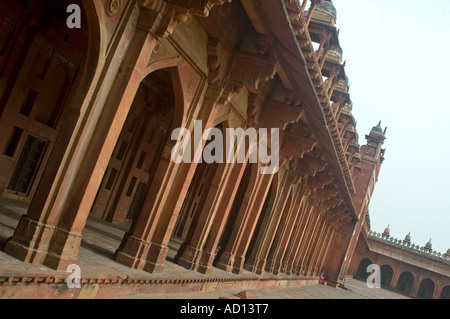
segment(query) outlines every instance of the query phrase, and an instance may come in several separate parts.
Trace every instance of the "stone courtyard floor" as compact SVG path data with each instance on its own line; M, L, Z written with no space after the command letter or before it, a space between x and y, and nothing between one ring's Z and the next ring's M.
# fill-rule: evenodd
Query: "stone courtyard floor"
M278 289L274 288L266 289L252 289L256 294L259 299L412 299L409 297L384 288L376 289L371 289L367 287L365 282L350 277L346 282L347 289L338 288L334 288L330 286L318 285ZM241 290L235 289L233 290L190 293L155 294L150 297L156 299L207 299L230 298L235 297ZM149 298L148 295L138 295L131 298L142 299Z
M19 298L83 298L185 299L204 299L235 298L240 291L249 290L256 293L257 299L404 299L408 297L386 289L369 289L364 282L351 278L347 280L345 289L313 284L318 281L314 278L279 276L266 274L262 276L246 271L240 276L214 268L211 274L205 275L181 267L171 261L174 255L173 248L170 254L163 273L153 274L127 267L114 261L113 256L126 230L126 226L111 224L102 220L89 219L83 232L83 239L79 253L81 276L88 288L81 293L72 293L66 289L64 279L68 276L67 272L55 271L44 266L21 262L1 251L6 239L12 235L21 215L26 213L27 205L10 199L0 198L0 298L8 299ZM99 292L99 288L106 280L109 288ZM39 280L45 277L47 281L44 286ZM111 281L120 284L119 286L111 285ZM120 294L117 287L121 286ZM42 288L47 286L48 290Z

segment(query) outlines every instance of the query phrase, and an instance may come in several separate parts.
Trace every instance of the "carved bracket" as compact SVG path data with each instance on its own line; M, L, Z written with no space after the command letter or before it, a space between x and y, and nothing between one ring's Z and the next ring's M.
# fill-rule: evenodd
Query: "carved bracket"
M227 2L231 2L231 0L211 0L207 1L203 0L166 0L139 0L139 5L144 9L144 13L141 16L138 24L138 28L151 32L158 37L166 37L172 34L177 24L186 22L192 15L195 15L205 17L209 15L209 13L213 6L217 5L221 5Z
M265 57L251 53L237 52L234 55L230 69L229 78L235 85L235 90L237 93L241 92L245 85L250 91L256 92L259 89L261 84L274 77L278 68L278 64L276 61L272 61Z
M303 158L304 154L312 151L316 143L315 139L305 136L297 135L284 131L283 134L283 142L281 147L285 152L294 156L298 158Z
M267 127L274 128L278 128L284 130L289 123L294 123L300 120L302 116L303 112L303 108L290 106L274 101L269 100L264 103L259 120L262 126Z

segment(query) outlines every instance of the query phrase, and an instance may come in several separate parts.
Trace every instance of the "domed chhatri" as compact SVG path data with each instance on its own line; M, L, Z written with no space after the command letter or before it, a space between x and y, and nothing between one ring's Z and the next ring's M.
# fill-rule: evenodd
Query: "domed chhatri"
M317 5L316 10L324 12L330 15L334 18L335 22L337 19L337 11L335 7L331 1L329 0L325 0L327 1L322 1Z
M432 246L431 239L426 243L425 247L426 249L431 250L432 248Z
M409 241L410 243L411 239L411 233L409 232L405 237L405 241Z
M409 232L405 237L403 241L404 244L410 245L411 241L411 233Z
M385 229L383 233L382 232L382 237L384 238L388 238L390 235L390 225L388 225Z
M371 131L372 132L374 132L378 133L383 134L383 130L381 126L381 119L377 126L374 126Z

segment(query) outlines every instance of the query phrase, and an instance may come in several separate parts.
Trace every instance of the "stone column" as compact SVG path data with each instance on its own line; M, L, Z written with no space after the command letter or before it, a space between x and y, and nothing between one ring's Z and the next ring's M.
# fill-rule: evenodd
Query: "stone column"
M312 198L308 196L304 210L305 217L302 223L299 228L298 237L298 242L296 251L291 258L287 270L288 273L299 275L300 264L299 263L303 252L305 248L311 225L314 214L314 208L311 204Z
M419 269L419 273L418 276L415 276L413 285L411 291L410 295L415 298L419 297L418 296L419 289L422 281L423 275Z
M305 233L300 245L296 258L294 261L294 265L293 272L300 276L302 267L303 267L304 259L308 250L310 242L312 238L313 233L318 220L318 215L315 208L317 203L315 199L310 198L309 203L308 201L309 206L310 216L308 222L306 226Z
M289 189L290 188L286 186L289 173L285 167L281 167L279 173L280 183L272 210L269 215L267 222L260 231L257 238L251 254L245 268L248 270L256 273L262 275L264 272L265 267L270 248L274 239L284 206L286 202Z
M325 223L325 227L324 229L320 247L319 246L319 251L314 260L312 268L313 274L318 275L321 270L321 269L320 265L326 254L332 233L332 229L329 223L329 218L326 218Z
M396 289L397 284L400 277L401 273L400 267L401 263L398 263L393 272L393 276L391 282L390 288L392 289Z
M295 222L299 216L300 212L300 207L302 206L303 194L301 191L301 187L297 187L296 193L294 197L292 205L289 209L288 214L282 229L281 235L274 252L273 259L274 262L272 267L270 269L272 274L279 274L281 270L282 266L283 259L285 255L289 243L293 238L293 233Z
M263 175L259 173L259 167L251 173L257 174L255 183L253 189L248 189L245 195L229 240L224 251L222 253L219 262L217 263L217 267L226 271L238 274L242 274L245 258L245 254L253 234L254 228L255 228L274 175L272 174L267 174Z
M312 246L312 250L308 258L307 263L307 270L308 276L312 276L315 275L315 264L318 256L321 252L321 250L323 245L323 241L326 234L325 230L326 228L326 222L324 217L323 214L320 218L320 221L318 229L317 227L316 237L314 241Z
M177 253L176 260L179 265L191 270L198 270L200 259L202 255L204 245L207 239L219 209L227 209L228 205L231 209L231 205L239 183L236 183L236 174L235 164L220 164L212 183L209 191L201 210L196 213L191 225L192 225L185 240Z
M223 198L217 207L217 210L209 232L206 239L202 251L198 252L199 255L198 260L198 266L197 270L205 274L209 274L212 270L212 266L215 258L215 254L222 234L224 229L237 192L246 168L248 164L246 163L234 165L231 174L230 172L229 182L224 192ZM225 194L229 194L228 198Z
M303 272L306 276L310 276L312 275L311 268L312 260L314 256L318 251L318 244L320 240L321 234L323 230L324 224L322 213L319 213L318 220L311 239L306 256L305 256L303 264L304 264L303 271Z
M333 244L333 240L335 233L335 229L331 225L330 229L330 233L329 236L327 244L326 242L326 247L324 252L319 263L318 270L319 272L323 271L325 264L326 260L327 260L330 249L330 248Z
M293 263L297 255L302 241L305 234L305 229L308 222L310 216L310 212L306 208L306 204L308 200L308 196L304 193L303 195L302 203L299 209L300 216L297 222L297 228L294 235L293 235L291 248L288 256L283 267L283 272L288 275L292 274L293 267Z
M168 142L164 150L156 174L152 182L147 188L147 192L142 209L138 217L133 223L130 230L125 236L116 253L116 261L137 269L143 269L150 272L163 272L164 264L168 251L168 243L193 176L197 165L195 160L191 163L183 163L177 164L171 160L172 143ZM223 89L209 84L203 104L196 120L202 120L202 133L205 127L211 127L216 116L219 106L225 102L229 97L228 93ZM194 154L200 154L205 143L203 139L199 149L195 149ZM192 132L194 125L192 120L185 126Z
M350 242L355 223L353 219L346 210L345 206L341 205L339 209L335 209L335 214L340 216L340 220L337 224L336 230L336 234L334 238L333 245L330 249L330 254L328 255L325 269L325 275L326 275L328 284L334 286L338 286L344 278L340 277L342 266L346 257L345 255ZM336 212L340 210L340 213L336 213Z
M142 76L138 71L146 63L157 41L142 25L143 19L148 24L148 14L138 7L129 7L124 15L130 20L124 21L125 33L133 34L132 39L121 38L112 43L111 50L105 58L99 61L105 66L98 70L84 99L80 96L74 97L83 101L79 110L81 114L72 133L63 157L58 155L55 163L50 157L49 164L59 169L47 168L41 181L43 187L39 187L34 197L27 214L22 217L14 234L5 247L6 252L24 261L44 264L55 269L66 269L67 265L78 262L78 251L81 241L81 233L102 177L125 119ZM52 175L51 180L45 178Z

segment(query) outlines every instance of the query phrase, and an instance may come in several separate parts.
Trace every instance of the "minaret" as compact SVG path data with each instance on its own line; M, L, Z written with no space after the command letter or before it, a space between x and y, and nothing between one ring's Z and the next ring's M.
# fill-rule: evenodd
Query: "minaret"
M381 126L381 120L377 125L372 128L370 132L366 137L367 142L366 145L361 146L360 154L363 162L375 163L375 170L376 178L378 178L378 174L382 163L384 159L385 150L381 148L386 138L385 136L387 128L383 130Z
M376 160L381 159L381 161L383 160L384 152L381 148L384 142L385 138L385 133L387 128L383 131L381 127L381 120L376 127L375 125L370 132L369 135L366 135L367 145L366 143L367 149L366 153L361 154L364 156L371 157Z

